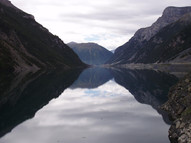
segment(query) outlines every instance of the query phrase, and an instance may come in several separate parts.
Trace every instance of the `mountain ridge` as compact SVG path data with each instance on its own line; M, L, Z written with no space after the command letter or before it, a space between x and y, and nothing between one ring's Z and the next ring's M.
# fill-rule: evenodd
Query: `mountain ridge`
M139 51L137 53L133 60L134 60L135 63L141 63L139 62L146 63L151 63L149 62L156 63L166 63L171 62L171 64L173 60L177 62L178 63L183 62L187 62L191 61L191 53L188 53L191 51L191 47L190 43L191 39L189 35L191 35L191 13L187 13L189 14L186 14L177 21L174 23L168 25L159 31L155 36L151 38L145 46ZM177 60L178 55L179 56L179 60ZM187 60L183 59L185 56Z
M155 22L149 27L139 29L134 35L128 42L121 46L116 49L113 57L106 62L108 64L119 64L134 63L133 58L134 60L134 56L136 56L137 51L144 47L145 43L146 43L163 28L170 24L174 23L175 22L179 19L185 14L191 12L191 7L168 7L163 11L163 15L156 20L158 21Z
M78 56L57 36L56 36L51 33L45 28L40 24L35 21L33 16L22 11L16 8L11 6L6 6L8 5L1 1L0 6L0 69L3 70L15 71L19 72L25 70L33 70L35 71L41 69L49 69L62 68L66 69L74 67L85 67L86 65L82 63ZM6 0L3 1L7 2Z
M105 63L113 54L111 51L109 51L105 48L101 46L96 43L91 42L87 43L81 43L72 42L68 43L68 46L72 48L75 53L76 51L76 53L84 63L91 65L100 65Z

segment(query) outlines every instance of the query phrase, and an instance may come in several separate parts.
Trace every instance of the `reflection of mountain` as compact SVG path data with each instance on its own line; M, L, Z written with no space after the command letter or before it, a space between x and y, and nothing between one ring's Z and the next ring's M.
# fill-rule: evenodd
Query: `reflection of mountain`
M2 78L5 76L1 76L0 79L1 83L0 85L1 89L0 102L0 137L4 135L8 132L12 130L14 127L27 119L32 118L38 110L48 103L51 99L58 97L61 93L75 81L79 75L81 71L72 70L69 71L52 72L40 74L42 73L31 74L19 75L15 77L12 75L6 75L6 78ZM5 85L1 84L4 83L5 83Z
M167 117L160 111L157 107L162 104L167 100L167 94L170 86L171 86L177 81L177 77L160 72L149 70L137 70L123 69L111 70L100 68L91 68L83 71L79 77L80 71L75 71L77 70L70 71L42 73L37 73L33 74L31 73L23 75L17 75L17 76L6 74L1 73L0 76L0 137L11 131L14 127L27 119L32 118L38 110L48 103L52 99L57 97L68 87L74 82L71 88L95 88L105 83L114 77L116 82L124 87L130 91L138 102L150 105L160 113L163 117L166 122ZM79 76L78 80L74 81Z
M111 74L107 69L101 68L95 67L97 68L89 68L83 71L79 77L78 80L76 80L70 88L94 88L98 87L103 84L110 80L111 78L112 80L112 76Z
M118 69L116 70L112 70L113 75L116 82L121 85L128 89L138 102L150 105L160 113L162 114L158 106L163 104L164 102L168 100L168 96L167 98L168 92L170 87L175 84L178 80L176 77L171 75L160 72L159 72L152 70L142 70L122 69Z

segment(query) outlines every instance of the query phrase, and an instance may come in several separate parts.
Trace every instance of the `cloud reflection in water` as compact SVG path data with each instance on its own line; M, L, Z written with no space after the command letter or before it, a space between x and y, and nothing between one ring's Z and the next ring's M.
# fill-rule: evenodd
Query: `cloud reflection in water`
M59 98L53 100L45 107L37 112L34 118L25 122L17 127L10 133L3 137L0 141L0 143L58 143L56 142L65 143L85 143L83 142L92 143L139 143L169 143L167 133L169 126L164 123L161 116L151 106L142 104L136 101L129 91L117 84L112 79L105 84L95 89L82 89L78 88L65 90Z

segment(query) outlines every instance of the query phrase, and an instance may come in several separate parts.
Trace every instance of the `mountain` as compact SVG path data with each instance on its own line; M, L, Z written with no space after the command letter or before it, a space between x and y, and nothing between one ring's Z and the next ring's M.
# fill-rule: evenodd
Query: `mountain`
M22 11L13 6L8 0L1 0L0 3L0 69L3 70L17 71L30 70L47 69L58 68L62 68L66 69L74 67L85 66L85 65L73 51L58 37L52 34L45 28L43 26L36 22L33 16Z
M181 27L182 30L190 27L189 21L190 20L186 18L182 18L186 15L191 12L191 7L167 7L164 11L162 16L154 23L149 27L145 28L139 29L129 41L115 50L114 56L112 56L112 58L107 61L107 63L112 64L116 64L137 63L145 63L164 62L170 59L174 56L180 57L182 54L185 55L185 49L190 49L189 45L184 45L184 43L189 43L189 39L188 37L180 37L183 38L187 38L183 40L188 40L183 43L182 43L175 38L177 38L183 35L189 36L187 35L191 34L189 32L185 33L179 29L175 29L175 25L180 25L176 27L178 28ZM168 49L173 49L174 47L174 43L180 43L179 44L178 46L182 45L181 51L180 49L176 51L176 49L173 50L174 53L170 53L168 58L161 59L160 60L157 52L162 48L163 48L163 53L160 54L162 54L166 52L170 52L172 51L165 50L164 46L168 47ZM156 56L155 60L150 60L150 57L154 57ZM181 19L185 19L183 21L184 24L181 23ZM143 60L142 57L143 57L148 60ZM160 44L160 48L159 49L158 44ZM168 40L164 38L168 37ZM153 49L155 52L157 53L153 53ZM178 19L180 21L177 23ZM147 50L147 53L144 52ZM173 44L173 39L175 42L174 42ZM168 28L165 27L168 26ZM168 32L168 34L165 33ZM185 16L188 17L190 16ZM147 47L149 46L150 48Z
M109 51L103 47L95 43L80 43L70 42L72 43L68 43L68 46L72 48L77 54L84 63L91 65L99 65L103 64L108 60L110 59L113 54L113 53Z
M9 7L16 8L14 9L20 10L18 9L8 0L1 0L0 3Z
M115 49L110 51L113 53L115 52Z
M144 47L137 52L133 59L134 63L163 63L167 62L176 63L182 63L191 62L191 13L185 14L182 18L175 22L167 26L162 29L146 43Z

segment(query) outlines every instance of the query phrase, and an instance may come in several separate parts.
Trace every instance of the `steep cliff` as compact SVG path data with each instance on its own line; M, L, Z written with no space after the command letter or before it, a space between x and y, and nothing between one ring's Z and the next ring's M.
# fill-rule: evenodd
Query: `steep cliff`
M191 62L191 34L191 13L188 13L182 17L177 21L169 25L162 29L146 43L145 44L142 49L140 49L132 59L135 63L163 63L167 62L180 63L184 63Z
M9 1L5 0L0 2L0 69L3 70L17 71L28 70L34 70L52 68L65 68L63 69L80 66L84 66L84 65L75 53L58 37L52 34L45 28L41 25L35 21L33 16L22 11L13 6Z
M109 60L108 59L107 63L112 64L118 64L135 63L137 62L142 63L146 63L142 61L137 59L137 57L141 56L146 56L149 58L150 55L152 55L152 52L149 52L149 55L143 55L146 53L140 54L145 49L146 45L150 44L150 40L155 40L155 47L158 43L162 43L164 42L160 39L158 39L154 38L156 34L158 34L162 29L165 35L165 33L164 28L169 25L172 24L181 18L186 14L190 13L191 11L191 7L169 7L165 9L162 16L153 24L150 27L139 29L135 34L128 42L116 49L116 50L113 57ZM149 63L153 63L153 61L149 61ZM169 31L171 30L167 29L165 30L169 30ZM177 35L173 35L171 36L175 36ZM155 56L154 53L153 56ZM172 40L174 39L169 39Z

